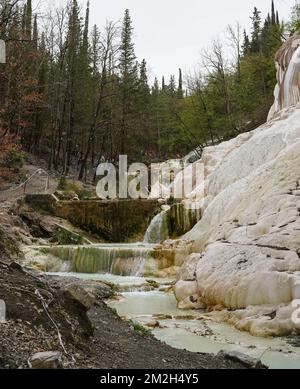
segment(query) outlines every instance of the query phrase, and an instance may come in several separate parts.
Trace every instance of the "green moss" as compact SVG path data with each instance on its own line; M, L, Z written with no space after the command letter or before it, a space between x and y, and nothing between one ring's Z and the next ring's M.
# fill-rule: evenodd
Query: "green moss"
M90 198L94 196L94 193L90 190L85 187L81 182L77 181L73 181L68 179L64 176L62 176L59 181L58 190L61 191L66 192L66 194L74 193L78 196L80 200L87 198ZM74 198L74 197L75 196L71 197Z
M61 228L60 228L54 233L53 237L56 242L60 245L81 245L83 242L83 237L78 234L72 232Z
M131 320L128 322L134 330L135 331L143 334L146 335L150 334L150 330L149 330L142 325L133 321L134 320Z
M119 316L117 310L115 308L111 308L111 311L113 315L114 316L118 318L119 318Z
M150 286L156 289L160 288L159 287L159 284L154 280L146 280L146 281L149 285Z

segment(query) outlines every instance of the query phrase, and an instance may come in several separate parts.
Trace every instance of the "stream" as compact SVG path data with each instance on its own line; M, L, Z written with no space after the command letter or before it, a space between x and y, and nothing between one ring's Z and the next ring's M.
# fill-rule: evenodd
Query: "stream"
M282 338L265 338L255 337L245 332L241 332L227 324L214 322L205 316L205 311L185 310L179 310L174 295L168 290L174 281L170 279L148 279L141 277L123 276L108 274L63 273L49 273L49 275L74 277L80 279L109 282L117 285L120 293L117 299L107 300L107 305L116 310L124 320L132 320L148 328L152 326L151 331L156 338L175 348L188 350L192 352L197 352L218 354L221 350L230 351L237 351L261 360L266 365L273 369L300 369L300 347L295 347L288 343L288 339ZM152 282L157 283L156 290L149 290Z
M27 254L27 265L35 267L46 272L50 275L69 277L87 280L108 282L114 285L119 294L114 298L105 303L116 311L122 319L135 322L151 330L154 336L161 341L175 348L196 352L218 354L221 350L240 352L260 360L272 369L300 369L300 342L296 340L298 347L292 344L293 338L262 338L252 336L248 333L239 331L232 326L224 323L216 323L207 315L205 310L179 310L173 292L174 279L167 279L143 276L147 274L154 274L157 269L156 252L156 243L162 242L166 235L164 219L164 211L151 222L143 243L131 244L101 244L77 246L67 246L29 247Z

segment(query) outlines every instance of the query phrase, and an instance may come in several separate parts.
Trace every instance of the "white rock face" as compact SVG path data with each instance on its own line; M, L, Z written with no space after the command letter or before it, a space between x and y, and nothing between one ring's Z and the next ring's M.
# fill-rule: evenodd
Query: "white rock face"
M270 111L268 120L269 120L275 117L277 113L284 109L296 104L300 99L300 36L294 36L282 45L276 56L276 64L278 85L277 83L274 93L275 101Z
M244 134L233 140L205 150L201 161L205 166L204 196L202 200L202 220L182 239L195 242L190 253L194 253L187 261L179 275L179 287L176 289L180 307L180 295L184 301L194 293L191 275L196 274L197 292L200 301L204 306L218 310L218 319L225 320L256 335L280 335L300 330L300 325L292 320L293 309L292 302L300 298L300 106L299 102L300 98L295 91L300 87L300 67L294 66L297 49L293 46L290 55L290 65L285 67L285 73L281 77L282 81L277 88L281 90L292 77L293 90L291 102L296 105L283 110L267 123L251 133ZM191 198L200 200L196 193L192 193ZM184 293L184 281L188 281L186 293ZM283 106L278 104L278 109Z

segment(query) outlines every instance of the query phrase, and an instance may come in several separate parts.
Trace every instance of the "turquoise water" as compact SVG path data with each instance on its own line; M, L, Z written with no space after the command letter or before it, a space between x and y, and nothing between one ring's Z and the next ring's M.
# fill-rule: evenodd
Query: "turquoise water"
M272 369L300 369L300 349L289 345L285 338L265 338L255 337L246 332L240 332L228 324L212 322L205 317L205 312L192 310L187 311L179 310L173 293L167 293L156 291L145 292L138 289L147 283L147 279L142 277L125 277L108 274L53 273L49 273L56 276L65 276L88 280L109 282L117 285L125 290L132 288L131 292L122 293L119 301L113 300L106 302L110 307L115 308L120 316L130 318L142 324L149 322L159 314L160 327L152 331L156 338L175 348L188 350L192 352L212 353L216 354L222 350L233 351L238 351L261 360ZM170 285L172 280L155 279L162 286Z
M184 349L194 352L211 353L216 354L222 350L231 351L238 351L260 360L272 369L300 369L300 349L289 345L285 339L281 338L267 338L255 337L246 332L242 332L229 325L220 323L216 323L209 320L196 320L201 316L205 315L203 312L178 310L175 298L172 294L168 294L157 292L133 292L122 294L124 299L107 303L117 310L120 316L127 316L142 324L148 322L154 315L171 315L173 320L159 320L161 327L153 330L155 337L175 348ZM194 319L185 320L185 316L194 316ZM181 316L184 320L179 320Z

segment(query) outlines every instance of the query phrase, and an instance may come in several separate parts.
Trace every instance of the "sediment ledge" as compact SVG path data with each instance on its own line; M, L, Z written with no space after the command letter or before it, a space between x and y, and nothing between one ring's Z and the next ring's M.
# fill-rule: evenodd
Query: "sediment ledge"
M158 200L146 200L142 199L134 200L105 200L95 199L76 201L67 201L57 199L54 195L42 194L35 194L25 196L25 202L34 208L42 210L69 221L75 226L81 228L99 236L108 242L115 243L119 243L138 240L138 238L144 235L150 222L156 214L160 212L160 204Z

